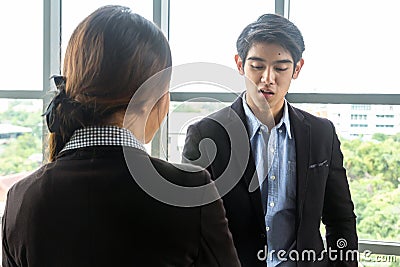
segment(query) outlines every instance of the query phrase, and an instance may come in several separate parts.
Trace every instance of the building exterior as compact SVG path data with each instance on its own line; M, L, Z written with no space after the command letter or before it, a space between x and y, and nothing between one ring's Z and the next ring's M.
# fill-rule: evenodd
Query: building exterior
M333 122L340 137L348 139L361 138L368 141L375 133L380 133L388 135L393 135L400 132L400 106L393 105L345 104L297 104L295 105L317 116L328 118Z
M9 124L0 124L0 140L4 140L12 138L15 138L23 134L32 132L32 129L27 127L18 126Z

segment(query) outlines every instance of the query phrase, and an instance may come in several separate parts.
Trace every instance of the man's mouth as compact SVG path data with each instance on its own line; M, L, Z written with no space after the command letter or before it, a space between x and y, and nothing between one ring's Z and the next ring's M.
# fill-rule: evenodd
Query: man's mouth
M269 90L259 89L258 91L264 95L265 96L269 96L274 95L274 92L273 92Z

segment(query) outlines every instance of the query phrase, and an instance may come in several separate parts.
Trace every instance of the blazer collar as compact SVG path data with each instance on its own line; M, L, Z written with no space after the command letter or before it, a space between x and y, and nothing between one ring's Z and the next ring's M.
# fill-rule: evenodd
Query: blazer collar
M246 127L247 132L249 133L248 125L247 125L245 112L243 106L243 97L245 92L242 92L232 104L231 107L234 112L238 115L242 122Z
M250 132L246 121L246 117L243 106L243 93L232 103L231 108L237 115L241 120L241 121L246 127L247 134L248 136L247 140L250 151L248 159L248 163L244 174L243 175L243 184L246 188L248 193L255 213L258 219L259 225L262 231L265 231L264 211L262 206L261 195L258 178L256 170L255 161L251 149L249 132ZM234 155L234 159L238 161L247 160L240 155Z

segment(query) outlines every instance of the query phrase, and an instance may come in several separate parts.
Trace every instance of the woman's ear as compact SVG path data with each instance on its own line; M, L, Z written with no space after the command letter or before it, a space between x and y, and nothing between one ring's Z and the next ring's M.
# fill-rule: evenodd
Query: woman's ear
M145 125L144 143L149 143L153 138L155 134L158 130L160 128L161 124L168 112L169 108L170 100L170 96L168 91L167 93L162 96L156 103L152 108L148 115Z
M159 116L160 124L163 119L164 121L165 116L168 114L170 102L170 95L168 91L167 93L162 96L159 101L158 106Z
M241 75L244 75L244 71L243 67L244 68L242 59L240 57L237 53L234 58L235 58L235 60L238 70Z
M304 63L304 59L302 57L297 63L295 67L294 74L293 72L292 78L295 79L297 78L301 70Z

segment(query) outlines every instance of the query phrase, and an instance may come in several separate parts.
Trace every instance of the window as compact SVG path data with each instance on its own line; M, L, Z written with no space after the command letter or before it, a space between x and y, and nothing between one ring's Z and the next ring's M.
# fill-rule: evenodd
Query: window
M394 118L394 115L378 115L377 113L376 117L379 118Z
M31 171L39 167L43 160L42 151L42 119L41 115L42 111L42 100L0 99L1 108L0 111L0 176L13 174L26 171Z
M348 176L357 218L357 226L359 238L376 240L395 241L400 241L400 232L398 216L398 203L400 203L400 181L397 177L400 177L400 126L383 124L379 125L362 123L358 124L351 123L352 116L348 116L346 121L343 116L351 112L354 105L348 104L295 104L294 105L319 116L324 112L327 118L334 122L341 144L341 148L344 155L344 164ZM388 106L378 105L369 105L372 117L377 117L374 113ZM339 111L342 115L339 124L336 115ZM387 118L380 118L375 121L385 121ZM400 106L393 106L394 110L399 110ZM359 118L360 114L352 114Z
M377 128L394 128L394 125L376 125Z
M341 143L341 148L344 155L344 163L347 173L357 216L357 225L359 238L386 241L398 241L400 237L398 221L398 207L400 192L400 167L400 125L387 129L386 124L383 128L370 124L351 124L351 116L344 118L352 109L352 104L316 104L294 103L295 106L319 116L330 119L334 124ZM169 160L176 162L180 161L185 138L188 125L217 110L231 104L231 102L192 102L171 102L169 133L171 140L168 151ZM370 105L371 110L381 110L381 105ZM394 106L396 110L399 106Z
M351 127L368 127L368 125L366 124L351 124Z
M304 36L306 45L305 64L298 79L292 83L291 92L304 93L307 99L312 98L312 93L333 93L335 98L350 104L332 104L328 100L311 104L295 104L310 112L333 120L341 142L353 197L356 207L359 238L385 241L400 241L399 213L400 141L400 103L376 105L374 95L390 93L398 94L397 63L400 59L400 55L396 52L400 44L396 34L400 19L397 13L400 3L396 0L364 1L360 0L292 1L285 13L298 25ZM62 44L61 56L64 57L66 45L73 30L82 19L97 8L106 4L118 4L130 6L132 10L151 20L153 16L153 1L126 0L98 1L62 1L62 11L45 9L50 1L32 0L23 0L18 2L8 1L2 3L3 10L18 11L18 16L13 12L4 12L0 19L4 38L0 51L0 66L8 72L0 80L0 172L2 184L1 190L5 191L13 182L39 166L42 159L42 107L48 100L46 79L63 65L58 62L58 53L50 53L59 46L59 34L49 37L44 28L43 20L62 17ZM201 61L217 63L236 70L233 57L236 52L236 39L243 27L263 13L275 13L275 0L255 0L234 2L226 0L216 1L170 0L169 33L174 65ZM193 87L182 88L181 92L215 91L224 92L213 102L180 100L171 102L170 119L164 126L170 134L162 134L146 147L149 151L160 150L160 157L168 156L171 161L179 162L187 127L191 123L232 102L226 91L212 86L197 85ZM349 102L346 93L365 94L367 102ZM50 49L44 50L47 39L53 39ZM0 194L0 203L4 203L4 194ZM58 29L58 24L51 21L51 25ZM55 0L59 5L62 0Z
M8 189L15 183L39 167L42 163L43 158L42 147L42 127L43 127L41 114L43 105L42 100L10 99L0 98L0 216L2 216L6 199Z
M260 14L269 12L274 14L274 1L257 0L241 1L217 0L205 0L201 1L189 0L182 1L178 0L170 0L170 31L169 35L174 65L197 62L211 62L227 66L236 69L234 58L236 51L236 40L244 27L251 22L256 20Z
M352 105L351 108L353 110L370 110L371 108L371 106L369 105Z
M305 62L300 77L293 83L292 92L339 93L358 93L373 94L396 93L399 86L396 62L400 62L400 53L394 53L400 45L400 39L393 33L397 32L400 21L398 14L400 2L396 0L365 1L361 0L335 0L321 1L317 0L299 1L292 0L290 4L290 13L289 17L299 28L303 33L306 49L304 53Z
M43 56L43 1L39 0L23 0L18 2L12 1L3 1L1 5L2 13L0 20L2 39L0 53L0 65L3 72L0 81L0 90L42 90L43 70L42 72Z
M351 120L367 120L367 115L363 114L351 114Z
M41 114L43 104L41 99L26 99L38 97L43 89L43 41L44 37L43 24L43 0L22 0L20 1L2 1L2 15L0 19L2 38L0 53L2 74L0 81L0 207L0 215L2 215L7 191L12 184L22 178L41 164L42 160L42 119ZM25 99L15 99L20 97Z
M356 103L336 106L336 113L341 113L340 118L329 116L335 125L340 138L354 203L356 207L358 232L360 240L400 241L398 206L400 193L398 175L392 173L400 171L400 162L397 156L400 152L399 125L399 100L385 99L385 94L392 94L396 99L400 83L397 78L395 62L400 61L400 54L392 55L400 43L393 33L400 21L397 11L400 5L397 0L368 1L356 0L352 1L340 0L331 0L325 1L312 0L308 1L290 1L290 12L289 17L300 29L304 35L306 49L303 55L305 62L298 80L293 81L290 93L304 93L305 97L310 93L322 94L321 99L327 94L329 100L338 100L333 103L351 103L351 94L360 94L364 100L355 97ZM365 266L376 266L376 262L370 262ZM317 21L319 27L314 27ZM400 266L395 264L389 266ZM378 101L382 97L383 101Z
M210 102L210 100L205 101L205 99L202 100L205 102L199 102L199 100L188 101L184 102L171 102L170 106L169 117L168 130L168 134L170 141L168 145L168 160L174 162L181 162L182 158L181 158L187 130L188 126L192 124L215 111L227 106L231 104L226 102Z

